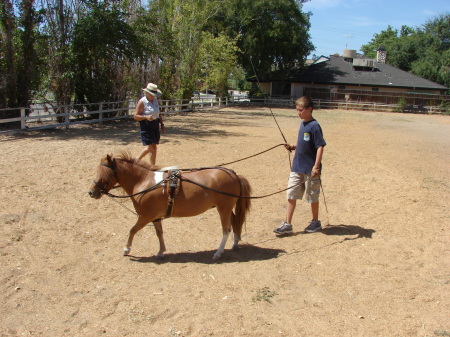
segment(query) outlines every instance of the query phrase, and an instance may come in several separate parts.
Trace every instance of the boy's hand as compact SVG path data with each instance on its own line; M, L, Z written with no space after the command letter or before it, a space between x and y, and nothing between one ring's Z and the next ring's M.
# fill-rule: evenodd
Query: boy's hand
M320 176L320 168L317 167L313 167L311 173L311 177Z
M284 144L284 147L290 152L293 150L295 150L295 147L290 145L291 144L286 144L288 143Z

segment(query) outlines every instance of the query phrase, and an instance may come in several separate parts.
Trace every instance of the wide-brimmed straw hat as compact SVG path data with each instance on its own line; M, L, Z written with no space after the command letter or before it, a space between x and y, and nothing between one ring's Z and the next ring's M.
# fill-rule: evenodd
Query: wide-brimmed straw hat
M143 91L148 93L156 97L160 97L162 94L162 93L158 88L156 84L152 83L148 83L147 87L142 89Z

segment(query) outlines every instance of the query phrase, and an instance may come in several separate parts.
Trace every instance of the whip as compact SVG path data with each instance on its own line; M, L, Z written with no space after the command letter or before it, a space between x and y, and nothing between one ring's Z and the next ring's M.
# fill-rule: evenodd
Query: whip
M270 106L270 104L268 107L275 122L278 128L285 143L288 143L280 127ZM254 74L258 84L258 87L262 94L267 98L265 93L262 91L261 86L252 61L252 57L250 55L250 60Z

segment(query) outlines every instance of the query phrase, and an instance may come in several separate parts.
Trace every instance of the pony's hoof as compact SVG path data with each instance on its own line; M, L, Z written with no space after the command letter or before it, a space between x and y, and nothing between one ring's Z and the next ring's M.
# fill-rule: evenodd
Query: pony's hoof
M124 248L123 252L123 256L128 256L131 250L130 248Z
M234 244L236 245L233 245L232 250L234 251L238 251L240 248L238 244Z
M214 254L212 259L213 261L218 260L221 258L221 255L216 253L217 254Z
M155 260L163 260L165 258L164 254L157 254L155 258L157 259Z

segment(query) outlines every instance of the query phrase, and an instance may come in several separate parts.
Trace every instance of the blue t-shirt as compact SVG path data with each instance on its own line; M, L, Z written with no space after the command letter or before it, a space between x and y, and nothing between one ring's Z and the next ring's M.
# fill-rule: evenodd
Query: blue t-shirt
M311 174L311 170L315 163L318 147L326 145L320 125L315 119L306 122L302 120L299 131L295 154L291 171L294 172L307 174Z

